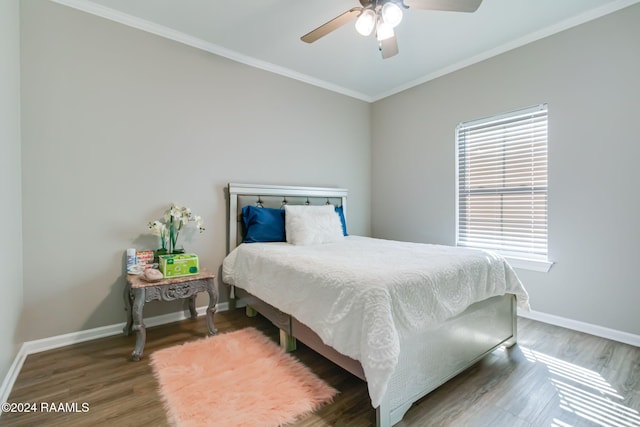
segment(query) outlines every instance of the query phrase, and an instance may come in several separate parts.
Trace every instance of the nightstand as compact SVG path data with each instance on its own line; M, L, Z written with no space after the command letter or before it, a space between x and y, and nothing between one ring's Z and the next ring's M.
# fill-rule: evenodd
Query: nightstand
M197 319L197 313L195 307L195 300L198 293L206 291L209 295L209 304L206 312L208 331L209 335L214 335L218 332L214 324L214 317L218 296L214 283L215 275L203 268L200 273L196 275L165 279L157 282L147 282L137 275L127 275L127 283L125 291L125 310L127 314L127 322L123 330L124 334L128 336L132 332L136 332L136 339L135 348L131 355L131 360L138 361L142 358L143 351L146 339L146 332L143 320L143 308L145 303L155 300L168 301L179 299L189 299L189 309L192 319Z

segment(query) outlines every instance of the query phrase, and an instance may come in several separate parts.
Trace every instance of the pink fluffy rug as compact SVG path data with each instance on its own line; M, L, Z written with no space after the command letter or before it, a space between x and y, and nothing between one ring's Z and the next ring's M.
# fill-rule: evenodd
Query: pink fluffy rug
M314 375L311 371L254 328L247 328L240 330L153 352L150 358L154 374L160 385L160 393L172 424L178 426L277 426L291 423L331 401L336 391Z

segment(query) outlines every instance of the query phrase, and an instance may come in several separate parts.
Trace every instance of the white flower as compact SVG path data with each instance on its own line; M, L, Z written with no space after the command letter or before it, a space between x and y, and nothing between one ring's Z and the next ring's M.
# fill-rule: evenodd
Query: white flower
M163 215L164 222L160 221L149 222L148 226L151 230L153 234L161 237L162 249L168 249L169 253L173 253L177 247L177 240L183 227L188 225L189 222L195 222L200 232L205 230L201 216L193 216L191 209L187 207L178 205L174 203L170 207Z
M206 229L204 227L202 218L199 216L195 216L194 219L198 228L200 232L202 232Z
M169 212L169 216L174 218L174 219L178 220L181 218L182 214L182 209L180 206L173 204L170 209Z
M182 224L182 225L186 225L192 218L191 211L187 208L183 208L181 212L181 215L180 220Z
M148 225L151 230L153 235L159 236L162 237L166 234L167 230L167 228L165 224L161 222L156 220L157 221L150 222Z

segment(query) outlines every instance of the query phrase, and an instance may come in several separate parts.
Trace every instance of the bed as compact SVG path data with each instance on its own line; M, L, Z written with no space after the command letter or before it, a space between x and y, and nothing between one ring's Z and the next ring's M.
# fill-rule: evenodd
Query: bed
M513 346L516 342L516 306L528 310L528 296L512 269L502 257L490 252L444 246L392 241L348 235L345 223L348 191L344 189L243 184L228 184L228 254L223 263L223 281L231 287L231 297L247 304L249 314L255 309L280 329L281 346L293 350L298 340L366 382L378 427L391 426L399 422L413 403L501 346ZM246 229L243 225L248 212L277 215L286 209L286 239L293 243L257 239L254 243L244 243ZM326 219L327 205L336 210L340 233L317 245L294 227L298 212L321 211Z

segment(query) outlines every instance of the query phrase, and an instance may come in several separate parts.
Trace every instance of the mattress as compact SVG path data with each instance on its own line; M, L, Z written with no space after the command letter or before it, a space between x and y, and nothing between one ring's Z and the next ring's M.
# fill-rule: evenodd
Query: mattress
M493 296L512 294L516 296L520 309L529 310L528 295L514 271L500 255L489 251L445 246L393 241L356 236L348 236L338 242L318 245L298 246L285 243L260 243L240 244L223 261L223 282L243 288L268 303L293 316L313 330L325 343L362 364L373 406L377 407L385 394L389 380L397 366L403 340L428 330L461 313L470 305Z

